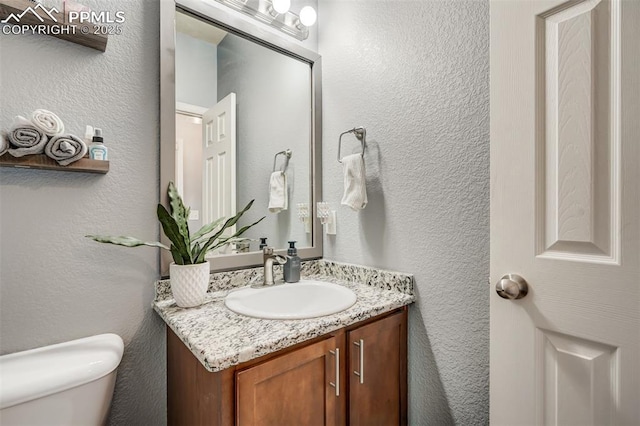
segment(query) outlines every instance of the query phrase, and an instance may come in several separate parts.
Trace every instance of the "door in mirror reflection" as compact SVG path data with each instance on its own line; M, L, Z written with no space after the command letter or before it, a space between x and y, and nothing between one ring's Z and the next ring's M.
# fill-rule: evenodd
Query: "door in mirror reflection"
M192 231L222 216L229 217L253 198L256 202L238 223L237 228L247 225L266 215L265 220L245 233L247 244L229 246L218 252L223 254L258 250L259 238L266 237L268 245L285 249L289 240L298 241L298 247L312 246L311 229L298 219L298 205L303 208L311 203L311 104L311 70L309 64L184 14L177 12L176 27L176 183L192 213L189 224ZM277 194L270 184L273 172L285 174L282 186ZM285 208L269 210L270 200L283 195L286 199ZM275 157L278 152L291 151L291 156L286 163L284 156Z
M202 178L203 224L208 224L221 217L233 217L236 213L236 95L232 92L204 113L202 123L203 151ZM225 230L225 236L232 236L236 231L236 224Z

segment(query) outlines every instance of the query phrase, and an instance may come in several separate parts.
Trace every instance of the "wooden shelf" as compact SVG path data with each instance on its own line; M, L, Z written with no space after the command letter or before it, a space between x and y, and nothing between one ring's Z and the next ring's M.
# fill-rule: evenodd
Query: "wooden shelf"
M47 35L92 48L104 52L107 46L108 36L101 34L94 34L94 30L102 26L89 23L67 25L65 10L51 12L49 8L27 0L0 0L0 20L4 20L8 18L13 14L15 18L19 18L19 25L29 24L34 25L44 25L48 27L57 27L60 29L69 25L70 29L68 34L57 34L51 33ZM29 7L33 10L23 14ZM7 24L11 25L14 20L13 18ZM83 34L83 30L88 31L88 34ZM38 18L32 11L36 13L41 19ZM46 14L50 12L50 17Z
M14 157L7 153L0 157L0 167L25 168L32 169L90 173L105 174L109 171L109 161L93 160L85 157L67 166L61 166L54 160L43 154L31 155L20 157Z

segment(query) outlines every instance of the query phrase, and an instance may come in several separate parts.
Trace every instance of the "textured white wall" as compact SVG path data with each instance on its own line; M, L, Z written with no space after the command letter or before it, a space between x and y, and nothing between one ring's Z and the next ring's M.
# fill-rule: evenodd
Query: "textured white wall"
M183 33L177 32L176 37L176 57L175 61L176 67L175 73L176 83L176 101L207 108L215 106L218 101L217 92L217 46Z
M158 276L158 252L151 248L128 249L98 244L83 237L87 233L118 233L135 235L147 239L158 239L159 230L155 216L155 206L158 200L159 114L159 1L96 0L84 2L96 10L124 11L126 18L121 35L110 37L105 53L46 36L0 35L0 128L6 128L16 114L27 114L37 108L47 108L57 113L64 121L69 131L83 135L86 123L102 127L111 162L111 171L105 175L97 175L0 168L0 353L8 353L105 332L116 332L125 340L124 357L119 371L110 423L121 425L160 425L166 423L165 356L164 325L152 310L153 282Z
M409 1L319 0L319 49L323 59L323 166L324 200L339 205L342 189L342 167L336 160L339 133L355 126L366 126L368 138L366 161L369 204L360 214L338 206L338 234L334 237L325 237L325 258L415 273L418 300L411 310L409 336L409 383L410 425L488 424L489 336L488 320L489 196L489 1ZM346 152L357 150L358 142L353 138L345 141Z

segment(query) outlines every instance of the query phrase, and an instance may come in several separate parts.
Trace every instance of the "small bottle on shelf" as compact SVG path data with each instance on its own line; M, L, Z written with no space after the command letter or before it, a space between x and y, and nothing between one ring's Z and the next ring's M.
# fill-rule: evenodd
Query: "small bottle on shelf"
M103 143L102 130L99 128L95 128L93 138L89 148L89 153L90 159L97 160L101 160L105 161L108 160L108 149Z

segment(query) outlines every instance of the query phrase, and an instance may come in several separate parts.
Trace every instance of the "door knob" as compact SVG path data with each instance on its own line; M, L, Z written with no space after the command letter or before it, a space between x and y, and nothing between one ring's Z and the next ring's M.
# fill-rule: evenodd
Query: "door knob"
M528 292L528 285L525 279L519 275L515 274L507 274L500 279L496 285L496 291L500 297L511 300L524 298Z

